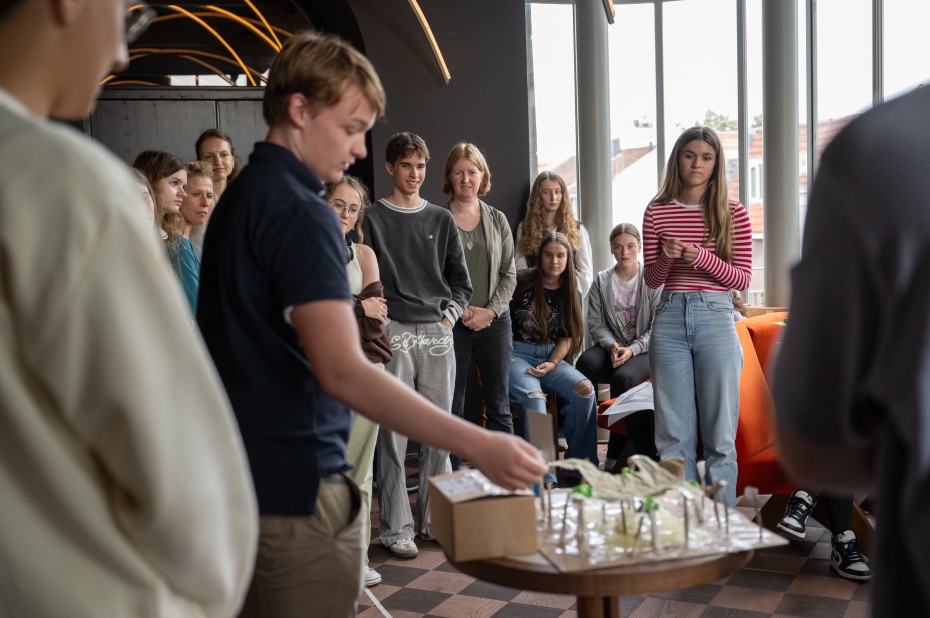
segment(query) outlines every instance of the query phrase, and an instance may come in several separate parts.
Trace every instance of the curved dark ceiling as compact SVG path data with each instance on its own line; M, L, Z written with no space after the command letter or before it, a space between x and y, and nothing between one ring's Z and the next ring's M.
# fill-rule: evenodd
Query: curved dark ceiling
M364 46L354 14L346 1L304 0L209 0L203 4L184 2L172 4L151 4L159 13L146 32L130 48L131 63L127 70L108 79L107 88L122 85L171 85L170 76L221 75L235 83L238 76L247 74L252 78L238 81L247 85L262 85L261 75L268 69L280 45L293 33L306 29L336 33L348 40L364 53Z

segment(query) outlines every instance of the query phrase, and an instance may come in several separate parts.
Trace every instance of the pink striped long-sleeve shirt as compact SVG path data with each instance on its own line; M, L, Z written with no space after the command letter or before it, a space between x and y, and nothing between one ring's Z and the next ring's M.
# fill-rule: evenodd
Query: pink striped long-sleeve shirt
M654 288L664 285L664 291L722 291L747 289L751 279L752 251L751 225L747 210L738 202L731 200L730 205L733 221L733 244L731 261L727 263L714 254L715 240L706 238L706 232L699 206L684 205L677 202L650 204L646 209L643 226L643 246L646 284ZM699 254L692 264L688 264L682 259L668 257L662 250L661 241L666 238L673 238L687 244L694 244L699 248Z

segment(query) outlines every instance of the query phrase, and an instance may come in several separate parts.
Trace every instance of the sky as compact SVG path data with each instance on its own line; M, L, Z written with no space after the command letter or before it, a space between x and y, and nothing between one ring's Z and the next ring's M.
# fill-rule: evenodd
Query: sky
M732 0L683 0L664 4L665 45L666 131L673 140L678 127L683 128L703 120L707 109L737 118L736 50L736 3ZM871 0L817 0L819 115L821 120L862 112L871 105L872 91L871 62ZM532 9L533 60L535 76L539 164L556 163L574 154L574 100L573 7L569 4L533 4ZM653 9L652 4L617 5L617 19L608 29L610 52L612 134L625 148L648 142L655 129L634 126L634 121L647 125L655 121L655 75ZM930 20L930 3L925 0L885 0L885 98L901 94L930 78L930 39L925 32ZM762 114L762 65L761 0L747 1L748 40L749 117ZM805 0L797 0L799 21L799 118L805 122Z

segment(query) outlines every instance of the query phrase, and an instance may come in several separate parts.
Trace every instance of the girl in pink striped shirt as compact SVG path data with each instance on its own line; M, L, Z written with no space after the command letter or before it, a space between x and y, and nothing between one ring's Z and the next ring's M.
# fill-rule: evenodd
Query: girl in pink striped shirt
M643 226L645 281L651 287L665 286L653 322L649 359L655 398L656 445L662 459L677 456L685 458L687 478L698 480L696 461L698 427L701 435L708 483L719 480L727 483L726 498L731 505L735 502L737 467L735 446L742 354L735 330L730 289L748 289L751 276L751 227L747 211L740 203L728 199L724 157L717 134L708 127L694 127L681 134L669 158L662 187L646 209Z

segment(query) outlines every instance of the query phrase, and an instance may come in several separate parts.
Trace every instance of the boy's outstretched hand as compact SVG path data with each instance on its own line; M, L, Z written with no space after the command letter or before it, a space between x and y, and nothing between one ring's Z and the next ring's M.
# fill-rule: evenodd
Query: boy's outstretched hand
M537 448L521 438L495 431L486 431L469 460L490 480L500 486L510 490L527 488L540 481L543 475L548 469Z

